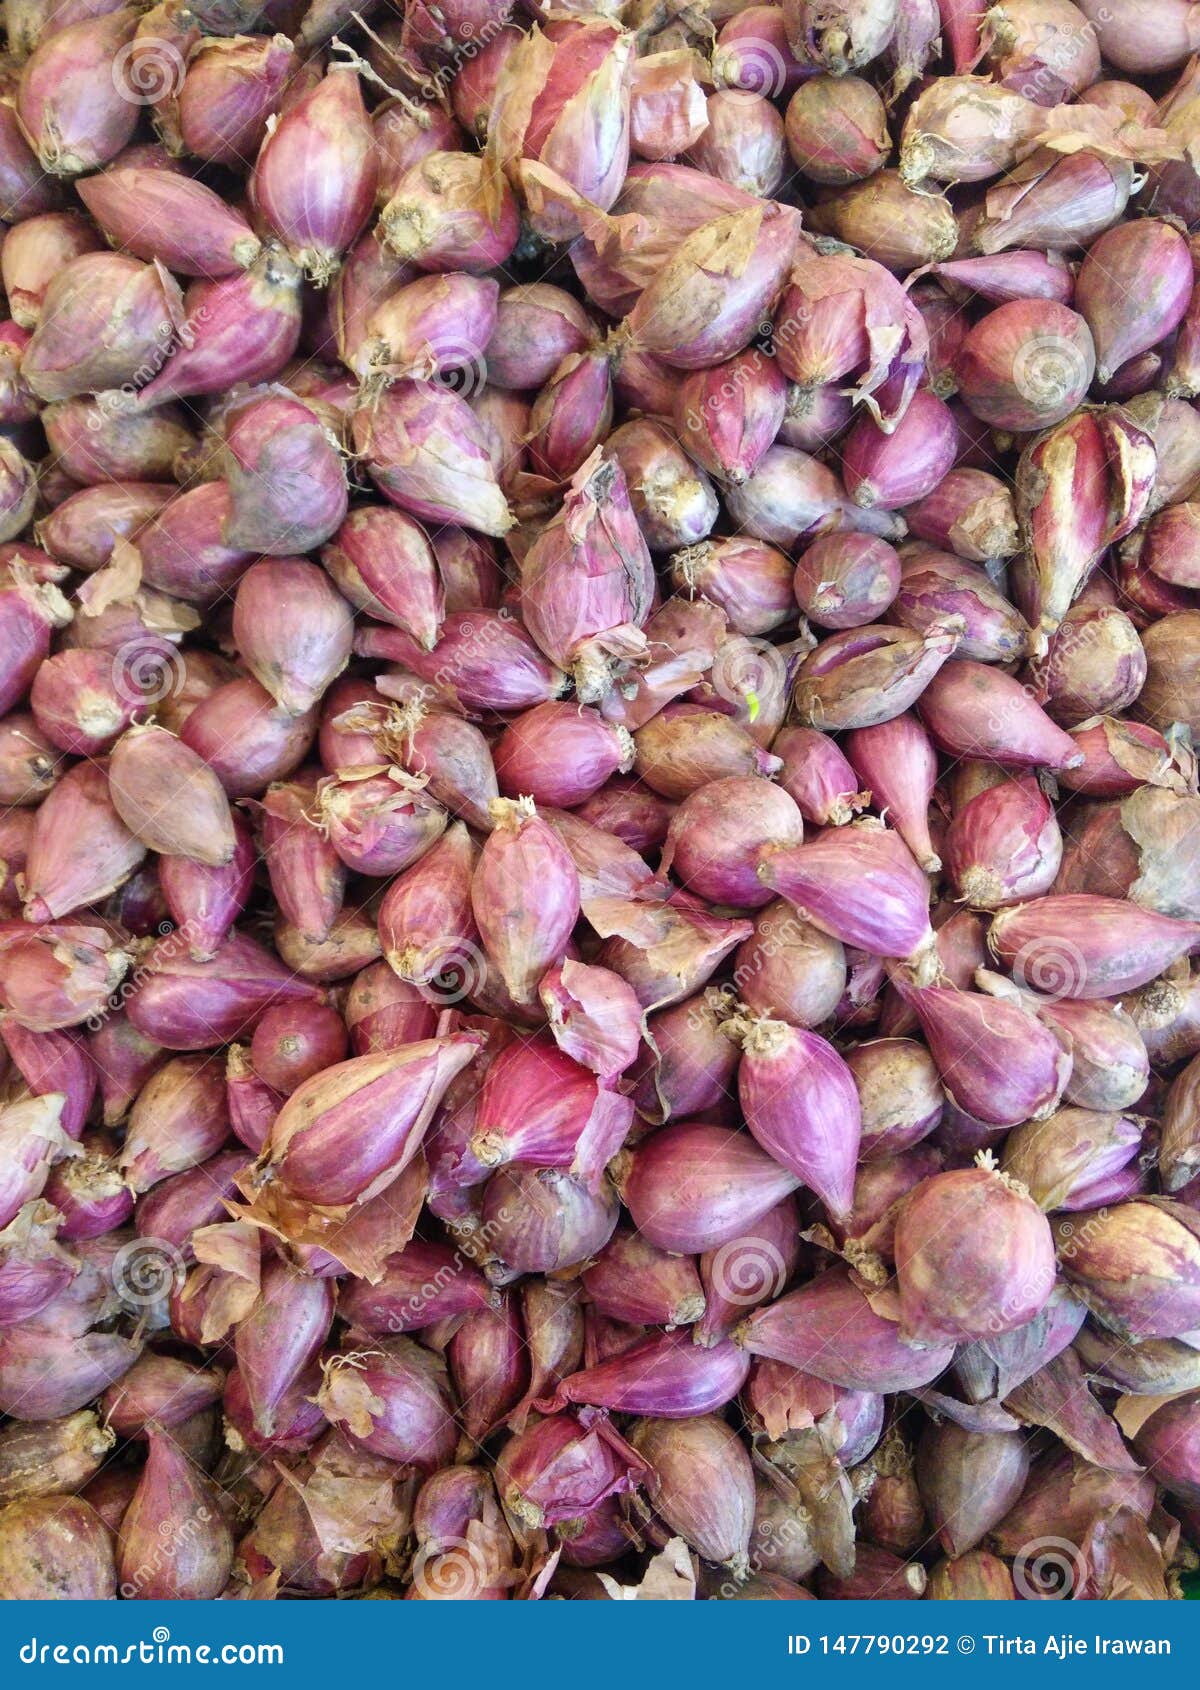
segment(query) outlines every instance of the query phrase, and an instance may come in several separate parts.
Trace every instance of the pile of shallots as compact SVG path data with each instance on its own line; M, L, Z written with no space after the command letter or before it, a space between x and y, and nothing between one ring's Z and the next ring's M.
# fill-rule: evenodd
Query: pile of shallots
M550 1599L1147 1598L1174 1595L1200 1553L1200 973L1200 795L1200 9L1182 0L691 0L311 0L9 0L0 110L0 1582L6 1597Z

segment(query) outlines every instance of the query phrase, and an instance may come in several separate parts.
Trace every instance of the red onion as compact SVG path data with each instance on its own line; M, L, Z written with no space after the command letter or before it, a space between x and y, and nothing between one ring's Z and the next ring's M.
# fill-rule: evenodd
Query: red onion
M1193 1209L1167 1198L1150 1198L1085 1212L1078 1222L1069 1218L1058 1224L1057 1243L1064 1273L1104 1325L1127 1340L1180 1337L1194 1325L1198 1288L1198 1262Z
M0 685L0 698L6 710L21 699L46 657L54 629L65 625L72 612L53 583L39 583L18 574L0 587L0 637L5 657L5 679ZM40 731L35 717L34 728Z
M276 110L283 87L296 68L295 50L285 36L238 35L227 38L204 35L191 52L177 99L177 120L181 138L187 151L210 162L243 167L263 138L269 116Z
M53 919L106 897L125 881L145 855L145 848L124 824L113 803L103 766L80 762L72 768L40 807L33 825L24 868L24 900L27 919ZM85 839L89 842L86 852L76 843Z
M513 12L510 0L427 0L360 21L349 0L159 0L144 17L92 0L12 0L0 130L0 423L0 1495L17 1593L271 1599L1027 1599L1056 1593L1030 1543L1068 1543L1074 1597L1164 1599L1175 1537L1198 1519L1190 1438L1200 1312L1196 783L1200 332L1195 149L1200 70L1182 0L1106 15L1095 0L795 0L690 18ZM73 1546L25 1509L44 1502L72 1521Z
M118 741L109 764L109 784L113 804L130 831L146 845L167 856L187 857L212 868L231 863L238 842L227 798L215 774L193 750L165 730L153 727L133 727ZM170 804L163 804L163 792L169 793Z
M312 740L316 724L314 712L293 716L277 706L268 691L247 676L217 688L190 713L180 735L184 744L197 753L213 769L230 797L243 797L262 792L272 782L289 774L302 760Z
M561 289L545 283L535 283L528 286L511 288L501 293L497 303L495 325L484 351L489 385L525 390L543 387L566 356L585 350L594 331L590 320L574 298Z
M1111 998L1142 986L1195 946L1200 936L1200 925L1167 917L1112 898L1083 894L1070 894L1039 901L1035 906L1020 905L997 916L989 934L989 946L1019 982L1054 997Z
M624 1412L649 1414L668 1419L690 1419L726 1405L739 1390L749 1369L749 1358L728 1341L707 1349L694 1345L686 1333L668 1333L652 1336L613 1358L565 1378L545 1404L545 1412L554 1412L570 1403L582 1403Z
M765 198L780 189L787 171L783 121L768 97L745 90L719 88L706 100L703 115L707 125L688 150L688 158L715 178Z
M702 1417L678 1424L671 1420L642 1419L633 1430L630 1441L653 1471L646 1488L657 1513L707 1560L728 1565L737 1577L747 1568L754 1514L755 1489L752 1469L745 1450L731 1429L717 1417Z
M794 87L812 72L807 64L793 56L788 43L782 9L773 5L755 5L727 18L721 27L713 57L713 75L718 84L776 97Z
M800 174L823 185L840 186L869 176L886 162L890 149L886 110L880 97L867 81L855 76L817 76L804 83L792 97L787 110L786 126L788 149Z
M615 772L626 772L632 762L632 748L625 730L605 723L596 711L565 703L547 702L527 712L507 730L495 747L494 760L500 787L512 799L526 793L538 803L571 808L586 799Z
M1016 681L992 667L961 658L938 671L921 696L917 709L938 746L959 756L980 756L1010 766L1043 765L1052 768L1074 768L1082 759L1071 738L1053 724Z
M333 1293L325 1281L302 1278L283 1262L268 1262L263 1270L258 1301L237 1327L235 1350L239 1374L257 1432L268 1437L275 1431L277 1412L287 1392L315 1359L329 1332L333 1316Z
M902 714L922 693L928 682L954 652L960 641L960 622L934 618L920 635L877 624L851 629L823 641L802 663L797 676L796 705L801 719L831 732L844 728L859 729L887 722Z
M603 1418L588 1426L569 1414L554 1414L506 1442L497 1459L497 1483L504 1506L517 1521L532 1529L572 1524L592 1514L606 1498L630 1491L650 1469Z
M846 988L846 956L839 941L800 916L785 899L770 904L757 918L753 935L737 951L734 973L735 989L749 1008L804 1028L818 1025L835 1012Z
M917 1144L937 1128L945 1106L936 1066L923 1046L909 1039L884 1038L865 1042L847 1054L846 1062L859 1097L862 1139L859 1155L863 1163L894 1156Z
M195 1168L168 1178L138 1201L135 1216L135 1231L150 1242L143 1261L135 1256L133 1264L154 1290L168 1269L172 1275L179 1263L169 1250L163 1260L162 1245L172 1246L180 1259L186 1260L192 1248L192 1234L197 1227L217 1224L226 1217L225 1200L234 1196L238 1179L248 1164L243 1150L228 1150Z
M343 1288L338 1310L358 1329L380 1337L417 1328L445 1317L490 1308L493 1294L482 1275L451 1247L414 1241L390 1259L378 1284L355 1281Z
M470 1142L471 1154L486 1168L514 1162L529 1166L566 1167L592 1190L597 1187L606 1164L621 1146L633 1114L627 1101L603 1087L589 1071L543 1040L516 1041L500 1052L488 1069L479 1099L476 1131ZM531 1094L543 1100L541 1109L530 1103Z
M952 1358L952 1347L934 1342L922 1350L901 1340L897 1308L887 1316L875 1309L873 1301L886 1302L887 1293L877 1293L871 1301L845 1269L836 1267L750 1316L738 1331L738 1340L751 1355L768 1356L852 1390L883 1391L915 1389L937 1377Z
M1049 1113L1056 1105L1070 1073L1070 1058L1058 1037L1019 1004L990 999L949 986L913 986L897 973L892 979L903 1000L915 1011L924 1031L945 1088L959 1107L980 1120L1007 1127Z
M641 1023L640 1007L632 988L612 971L566 959L542 977L537 993L549 1019L550 1031L560 1049L605 1080L612 1080L630 1066L637 1053Z
M103 1015L126 971L130 959L106 929L81 921L44 922L35 927L9 923L0 929L0 951L4 965L0 991L0 1004L18 1023L34 1031L54 1031Z
M151 381L137 392L136 403L141 408L156 406L166 400L220 392L233 382L269 380L279 373L296 350L300 326L299 273L280 249L268 246L247 271L214 281L195 281L185 295L186 318L180 341Z
M169 1175L196 1166L221 1149L228 1138L224 1078L217 1064L202 1056L184 1056L169 1061L144 1085L130 1114L119 1164L131 1190L141 1193Z
M260 150L249 185L254 205L297 262L317 283L327 281L360 232L373 207L379 167L371 129L363 103L358 76L354 70L335 65L310 90L288 105ZM320 183L319 196L312 194L313 182Z
M242 657L251 671L288 715L301 716L312 707L350 658L353 619L348 607L318 568L299 558L262 559L241 578L234 606L233 629ZM286 427L272 438L276 446L288 435ZM295 536L288 528L280 538L285 542ZM239 543L248 539L244 529L237 530ZM239 521L235 493L234 522Z
M344 1058L347 1048L347 1036L341 1017L331 1008L315 1003L268 1009L257 1025L251 1043L251 1058L257 1075L277 1092L288 1095L303 1081Z
M772 202L766 207L720 219L689 236L659 276L644 290L626 323L641 345L674 367L692 369L715 363L743 349L764 313L769 311L782 287L795 243L796 231L788 211ZM733 273L736 283L717 295L707 278ZM690 296L696 302L687 310L681 302Z
M796 727L784 729L775 739L776 754L783 760L779 783L795 800L805 820L819 826L844 824L866 805L867 795L858 791L855 773L833 740L813 729Z
M84 1410L43 1426L19 1422L6 1429L0 1440L0 1496L5 1504L31 1497L66 1495L81 1490L96 1473L116 1438L101 1425L95 1412Z
M718 988L710 989L646 1019L647 1039L643 1054L636 1067L633 1094L640 1113L653 1122L677 1118L712 1108L725 1096L738 1059L734 1045L720 1030L731 1006Z
M661 1248L688 1254L715 1248L742 1235L801 1182L772 1160L747 1137L697 1123L662 1128L632 1153L628 1171L620 1176L622 1197L640 1233Z
M794 594L802 610L822 627L841 629L872 623L886 612L900 586L900 560L892 547L882 540L860 533L843 533L820 536L804 550L795 569Z
M416 516L436 522L459 522L487 533L503 534L511 524L507 503L497 483L481 430L470 408L456 394L425 382L401 382L354 413L354 441L375 481L387 497Z
M273 1124L253 1181L264 1201L270 1201L272 1182L285 1187L289 1197L325 1206L355 1204L375 1195L391 1183L416 1154L421 1137L449 1081L467 1064L480 1043L477 1035L465 1033L403 1046L397 1051L353 1058L312 1076L291 1095ZM369 1141L363 1138L361 1110L369 1109L374 1130Z
M1163 222L1149 219L1121 226L1101 236L1089 250L1077 278L1075 299L1095 338L1099 381L1107 382L1121 365L1166 337L1180 323L1193 287L1193 267L1186 241L1174 228ZM1126 277L1136 276L1140 309L1131 311Z
M233 1542L213 1483L197 1470L167 1433L152 1426L148 1431L149 1455L137 1488L122 1519L118 1535L118 1554L121 1594L129 1598L211 1599L223 1591L233 1559ZM172 1538L172 1523L181 1517L193 1523L191 1533L175 1535L170 1552L164 1552L164 1538Z
M759 878L832 936L874 954L924 959L933 943L928 916L928 882L899 836L870 818L804 845L766 851L759 862Z
M124 81L129 75L128 45L134 32L135 17L123 10L73 23L40 41L23 68L15 96L21 129L34 147L45 171L71 176L83 174L111 161L132 137L138 114L138 101Z
M0 800L7 806L31 805L52 791L62 774L64 759L57 749L41 732L31 714L13 712L0 722Z
M608 1318L633 1324L676 1326L693 1324L704 1309L704 1296L695 1264L690 1258L675 1257L650 1245L636 1233L619 1230L581 1276L589 1302Z
M1062 855L1062 840L1052 807L1033 778L1027 776L1019 780L1005 780L977 794L954 816L947 831L944 846L946 869L958 895L976 907L992 909L1049 891L1055 880Z
M784 851L801 843L804 827L798 807L785 791L753 775L711 782L683 800L672 818L662 859L662 873L673 871L688 890L719 904L748 909L770 901L770 895L756 870L764 849Z
M1037 616L1044 631L1052 632L1086 580L1104 548L1130 533L1145 509L1155 476L1156 454L1150 438L1120 409L1086 410L1034 441L1021 456L1016 479L1017 507L1035 575Z
M852 428L843 445L842 462L846 490L856 505L867 507L879 505L892 509L927 496L953 466L955 451L953 419L943 402L924 389L916 392L891 434L884 434L871 416L863 417Z
M741 1038L743 1055L738 1074L739 1097L749 1130L758 1143L817 1195L833 1219L843 1219L851 1207L854 1167L858 1158L861 1116L853 1075L828 1042L816 1034L776 1021L737 1017L726 1025L727 1036Z
M360 1056L398 1049L405 1044L432 1036L437 1020L436 1010L415 986L399 980L387 963L380 962L363 969L354 979L347 994L344 1013L354 1052Z
M472 907L486 951L497 967L516 1003L533 1004L538 979L559 956L579 912L579 882L573 862L551 827L538 816L531 799L493 800L494 830L486 841L472 881ZM529 891L537 887L536 907L529 902Z
M213 279L238 272L254 261L262 245L245 220L204 185L176 172L149 168L119 167L81 181L77 191L91 214L114 244L147 261L158 260L178 274Z
M463 270L473 274L485 273L506 261L516 242L520 222L513 197L505 184L498 185L495 210L486 203L480 159L462 152L435 151L418 160L403 174L381 216L382 238L397 256L427 271Z
M1096 372L1095 352L1086 313L1082 316L1053 301L1021 299L1002 304L979 321L965 339L954 367L960 393L973 413L993 426L1020 432L1049 427L1071 415L1086 394Z
M1030 1455L1019 1432L971 1432L949 1423L927 1428L917 1447L916 1476L931 1524L943 1549L957 1558L973 1550L1020 1496L1029 1472Z
M929 806L937 775L936 757L927 735L916 718L903 713L886 722L854 729L846 741L846 753L858 778L866 784L875 807L886 814L922 868L934 872L940 865L928 830Z
M3 1559L6 1589L15 1600L114 1599L117 1581L111 1535L99 1516L83 1499L62 1495L21 1498L0 1509L0 1535L5 1547Z
M30 217L6 235L0 259L0 269L14 322L23 329L31 331L37 328L47 289L57 275L81 254L98 251L99 243L84 217L75 212L48 211L46 215Z
M483 1224L497 1258L496 1271L501 1278L510 1279L522 1273L554 1271L575 1264L599 1251L610 1237L616 1225L617 1205L610 1185L596 1176L586 1182L559 1167L535 1168L516 1162L492 1176L485 1189L481 1211Z
M897 1219L895 1246L903 1334L916 1341L925 1343L978 1337L1010 1331L1035 1318L1054 1284L1054 1248L1049 1226L1024 1189L985 1165L934 1176L908 1198Z
M793 267L790 284L780 300L774 330L775 348L784 372L807 390L851 374L859 375L859 393L877 408L884 430L893 430L910 401L929 338L920 314L880 263L852 256L799 254ZM905 376L897 393L888 394L886 404L875 396L894 366L899 351Z

